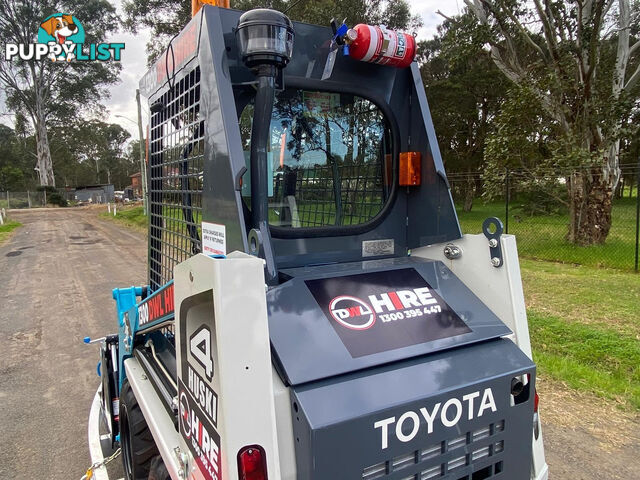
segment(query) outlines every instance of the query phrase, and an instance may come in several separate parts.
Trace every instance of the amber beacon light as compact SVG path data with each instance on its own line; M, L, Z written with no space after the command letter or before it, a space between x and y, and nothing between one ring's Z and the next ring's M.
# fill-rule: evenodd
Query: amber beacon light
M421 183L421 152L401 152L399 158L399 186L419 186Z
M192 0L192 16L195 16L202 7L202 6L206 4L220 7L225 8L230 8L230 0Z

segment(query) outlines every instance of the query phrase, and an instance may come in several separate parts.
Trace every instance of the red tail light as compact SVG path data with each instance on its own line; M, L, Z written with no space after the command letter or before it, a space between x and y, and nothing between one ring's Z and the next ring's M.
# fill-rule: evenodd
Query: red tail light
M266 461L266 456L263 448L257 445L242 447L237 456L238 462L239 480L268 480Z
M535 390L534 403L534 413L536 413L538 412L539 400L539 396L537 392L537 390Z

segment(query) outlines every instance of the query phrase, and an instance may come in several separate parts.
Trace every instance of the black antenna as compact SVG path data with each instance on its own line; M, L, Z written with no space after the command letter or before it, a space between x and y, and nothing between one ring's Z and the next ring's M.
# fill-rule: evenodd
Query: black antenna
M302 0L296 0L296 1L285 9L282 13L285 14L294 7L299 4Z

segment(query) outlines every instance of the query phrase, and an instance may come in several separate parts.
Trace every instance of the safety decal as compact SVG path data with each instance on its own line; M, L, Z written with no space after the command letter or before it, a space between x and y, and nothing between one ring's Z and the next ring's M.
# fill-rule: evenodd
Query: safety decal
M206 222L202 222L201 228L202 230L202 252L206 255L226 255L226 229L224 225Z
M313 296L347 349L354 358L455 336L471 332L471 330L456 313L423 278L414 268L403 269L305 281Z

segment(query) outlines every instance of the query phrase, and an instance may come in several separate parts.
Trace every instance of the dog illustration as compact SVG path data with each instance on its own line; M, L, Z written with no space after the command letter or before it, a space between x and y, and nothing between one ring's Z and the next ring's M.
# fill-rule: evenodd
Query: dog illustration
M55 43L63 45L64 44L69 45L73 43L66 38L74 34L78 31L78 27L74 24L72 15L63 14L63 15L56 17L51 17L40 25L50 36L55 37ZM52 61L56 61L58 59L64 59L63 56L56 58L55 53L48 56ZM76 56L72 54L68 54L66 57L66 61L70 61ZM54 43L54 42L49 42L49 44Z
M57 43L62 44L66 43L66 38L74 34L78 31L78 27L73 23L73 19L71 15L64 15L57 17L52 17L40 25L47 33L55 38Z

